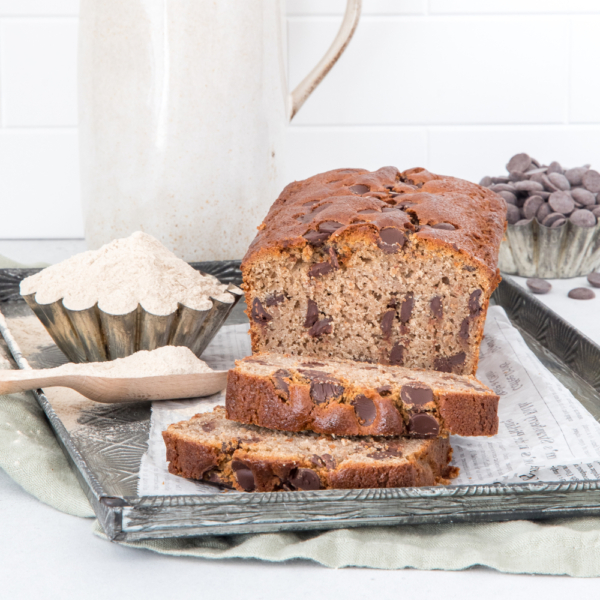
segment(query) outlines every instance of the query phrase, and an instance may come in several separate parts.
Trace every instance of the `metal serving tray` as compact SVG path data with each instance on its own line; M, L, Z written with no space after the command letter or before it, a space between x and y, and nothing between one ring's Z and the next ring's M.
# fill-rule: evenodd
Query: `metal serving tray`
M600 515L600 481L572 483L550 483L357 490L328 490L307 492L243 493L215 491L213 495L137 497L138 467L147 444L150 421L150 406L146 404L99 405L83 412L78 421L81 426L70 434L43 392L39 389L36 395L106 534L114 540L133 540L182 536L216 535L405 524L492 521ZM504 308L536 355L574 394L596 419L600 421L600 348L508 278L495 291L493 300ZM35 271L27 269L0 269L0 307L10 326L11 319L32 314L18 292L19 281ZM240 284L239 261L197 263L192 266L219 277L223 282ZM42 352L26 357L33 366L49 366L66 360L56 346L48 346ZM229 315L228 324L241 323L246 319L241 301ZM13 343L10 348L17 365L23 367L23 358Z

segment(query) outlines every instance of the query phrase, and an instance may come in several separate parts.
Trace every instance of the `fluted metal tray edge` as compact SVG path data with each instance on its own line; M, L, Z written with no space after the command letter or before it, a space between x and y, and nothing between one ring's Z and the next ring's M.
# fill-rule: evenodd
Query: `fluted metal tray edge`
M110 540L133 540L189 536L239 534L293 530L318 530L365 526L385 526L403 524L476 522L600 515L600 481L506 485L405 488L381 490L327 490L323 491L259 494L217 493L207 496L115 496L107 492L79 451L42 391L38 390L36 396L98 517L100 523ZM600 348L509 278L505 278L494 295L494 301L504 307L512 321L526 334L535 338L563 364L600 393L600 375L596 366L600 363ZM226 263L213 263L214 267L228 273L228 281L240 284L239 261ZM16 362L23 369L24 362L14 341L5 339ZM10 298L2 273L0 269L0 298ZM8 279L17 280L21 274L12 269ZM214 273L205 262L201 269Z

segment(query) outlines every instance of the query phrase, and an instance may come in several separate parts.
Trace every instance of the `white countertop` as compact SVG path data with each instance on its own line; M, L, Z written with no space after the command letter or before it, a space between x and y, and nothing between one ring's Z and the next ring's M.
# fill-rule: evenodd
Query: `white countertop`
M408 570L390 571L352 568L336 570L328 569L307 561L274 564L257 561L227 560L217 561L163 556L149 551L129 548L102 540L91 534L91 520L72 517L43 504L25 492L0 470L0 598L47 600L73 598L105 600L108 596L132 599L234 598L291 600L298 598L391 599L416 598L445 600L472 598L530 600L534 595L549 600L574 596L594 598L600 587L598 580L547 576L505 575L486 568L475 568L458 572ZM600 344L600 289L595 300L578 301L565 298L569 288L584 286L585 277L577 280L553 282L553 293L537 297ZM83 249L82 242L60 241L56 242L0 241L0 253L22 263L53 262ZM524 286L524 279L514 278Z

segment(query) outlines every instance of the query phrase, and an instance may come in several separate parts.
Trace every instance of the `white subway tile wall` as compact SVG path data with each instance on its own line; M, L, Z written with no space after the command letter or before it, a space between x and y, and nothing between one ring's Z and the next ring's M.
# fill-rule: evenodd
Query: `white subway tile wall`
M354 39L337 65L303 107L289 129L287 179L292 180L337 167L419 166L477 181L485 174L501 174L510 155L524 150L543 161L558 160L568 167L588 163L600 169L600 35L600 0L363 0L363 15ZM0 239L83 237L77 162L77 96L76 92L77 0L0 0ZM345 8L345 0L287 0L288 70L292 87L314 66L334 38Z

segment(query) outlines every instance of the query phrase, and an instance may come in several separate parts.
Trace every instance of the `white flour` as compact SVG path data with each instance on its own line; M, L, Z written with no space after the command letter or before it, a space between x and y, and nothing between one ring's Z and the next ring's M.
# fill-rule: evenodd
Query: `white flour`
M186 347L165 346L152 351L139 351L127 357L105 362L87 363L70 363L51 369L45 370L48 374L57 375L79 375L98 376L116 378L125 378L185 374L209 373L213 370L204 362L196 357L190 349Z
M209 310L212 306L210 296L227 303L233 302L233 297L217 279L211 276L204 276L173 254L152 236L141 232L137 232L126 238L115 240L95 251L88 251L74 256L23 280L20 285L21 295L36 293L36 301L41 304L50 304L63 298L64 306L75 311L93 307L97 301L99 309L111 314L129 314L140 304L146 311L156 315L167 315L176 311L178 302L194 310Z

